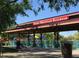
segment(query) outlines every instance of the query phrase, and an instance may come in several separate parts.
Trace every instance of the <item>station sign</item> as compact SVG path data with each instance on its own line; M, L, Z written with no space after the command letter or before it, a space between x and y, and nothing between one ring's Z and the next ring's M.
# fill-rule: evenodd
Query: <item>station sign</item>
M50 18L42 20L35 21L34 20L33 25L38 25L50 23L55 22L66 20L70 19L69 18L68 16L60 16L58 17Z

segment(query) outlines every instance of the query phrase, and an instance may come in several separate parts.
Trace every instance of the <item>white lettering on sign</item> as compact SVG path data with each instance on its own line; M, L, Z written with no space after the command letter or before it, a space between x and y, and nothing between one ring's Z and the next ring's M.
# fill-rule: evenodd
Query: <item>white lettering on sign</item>
M50 17L49 19L43 20L40 21L40 24L44 24L52 22L52 19Z
M69 18L66 16L62 16L54 18L53 17L53 22L62 21L63 20L67 20Z
M54 22L62 21L63 20L67 20L68 18L68 16L58 16L60 17L51 18L43 20L41 20L33 22L33 25L37 25L49 23Z

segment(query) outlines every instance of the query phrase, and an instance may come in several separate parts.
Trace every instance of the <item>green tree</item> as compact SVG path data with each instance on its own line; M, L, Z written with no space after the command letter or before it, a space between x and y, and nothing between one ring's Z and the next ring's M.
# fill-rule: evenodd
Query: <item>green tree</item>
M53 32L49 33L44 33L46 42L47 47L52 47L53 37Z
M79 40L79 32L77 32L73 35L74 39L75 40Z
M29 3L28 4L28 0L23 0L21 3L17 0L0 0L0 34L2 30L3 31L6 30L11 27L12 29L11 25L12 26L16 24L15 19L16 21L16 15L20 14L24 16L28 16L25 12L25 10L31 10L31 7Z
M67 11L68 11L71 6L75 6L73 7L77 6L77 5L79 2L79 0L32 0L32 3L36 1L38 2L35 2L39 5L38 10L38 11L42 9L43 11L44 9L44 7L47 6L47 5L44 5L47 4L49 5L48 6L48 7L57 11L61 10L63 6Z

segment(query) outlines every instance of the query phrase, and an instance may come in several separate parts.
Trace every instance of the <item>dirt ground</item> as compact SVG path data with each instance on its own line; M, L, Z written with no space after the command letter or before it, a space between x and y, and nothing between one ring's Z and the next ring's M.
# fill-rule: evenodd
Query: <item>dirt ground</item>
M10 49L9 52L3 52L0 57L3 58L64 58L62 56L61 49L56 49L48 48L50 49L40 48L27 48L23 49L19 50L21 51L16 51L10 52ZM72 51L73 57L77 57L78 59L79 55L79 50L74 50Z

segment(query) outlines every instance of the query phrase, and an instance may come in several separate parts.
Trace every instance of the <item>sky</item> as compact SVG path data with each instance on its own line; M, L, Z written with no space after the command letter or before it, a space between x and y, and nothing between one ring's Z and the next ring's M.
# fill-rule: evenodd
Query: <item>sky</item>
M19 15L16 16L16 22L19 24L26 22L37 20L44 19L44 18L48 18L61 15L70 13L79 11L79 3L78 6L74 7L71 7L69 11L67 11L63 8L62 7L61 11L57 12L54 10L50 11L52 10L46 7L44 8L46 9L41 11L37 14L39 15L35 15L32 11L29 10L25 12L29 15L29 17L25 16ZM60 32L61 35L67 36L72 35L76 32L78 31L67 31L65 32Z

